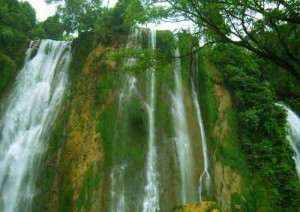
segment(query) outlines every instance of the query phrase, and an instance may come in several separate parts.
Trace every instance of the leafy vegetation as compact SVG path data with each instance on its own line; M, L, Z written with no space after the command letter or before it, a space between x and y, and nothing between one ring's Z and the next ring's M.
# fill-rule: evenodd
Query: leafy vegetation
M178 0L172 1L166 0L169 4L168 11L168 16L173 18L186 19L193 21L197 27L195 35L211 46L205 56L218 65L218 69L222 72L226 84L233 93L238 115L236 122L240 125L238 132L240 139L234 143L240 142L249 161L253 173L259 172L272 191L272 203L275 208L294 209L300 207L299 198L299 183L291 156L293 154L286 138L286 112L275 104L278 99L286 100L299 108L299 91L300 71L299 67L300 61L299 52L299 15L298 11L300 5L295 1L212 1L194 1ZM137 17L140 23L155 18L161 19L167 17L165 12L159 15L155 13L146 18L144 13ZM157 11L157 4L160 8L162 1L148 1L143 4L143 8L149 8ZM132 7L139 5L133 0ZM291 95L286 95L286 90Z
M276 208L294 209L300 207L299 198L299 194L300 190L299 183L295 170L294 163L291 157L292 153L291 147L286 139L286 112L280 107L276 105L276 101L273 95L268 82L261 79L260 67L255 60L255 57L239 48L230 46L218 46L209 53L212 61L217 64L219 69L225 79L226 84L234 94L234 98L238 111L238 117L240 140L242 146L247 155L253 173L257 171L264 177L265 183L269 185L272 189L273 202Z
M64 29L66 33L71 33L75 32L75 31L79 33L82 32L90 31L94 29L94 25L93 24L96 19L98 13L100 9L101 3L99 0L92 0L88 1L84 0L46 0L47 3L56 3L63 2L64 4L59 6L58 9L57 13L60 17L63 25L63 29Z
M275 64L291 74L300 81L300 62L299 47L300 19L299 12L300 6L299 1L293 0L289 1L267 0L261 0L257 1L251 0L244 1L238 0L230 0L226 1L220 0L205 1L189 0L153 0L147 2L145 6L157 10L155 6L161 7L161 3L168 3L169 16L175 18L175 20L182 19L189 20L195 23L197 29L196 34L200 37L205 37L206 42L213 43L226 43L242 47L254 53L260 57L273 62ZM160 13L161 17L165 18L165 13ZM160 17L155 12L154 17Z
M64 39L63 33L64 35L64 29L62 23L61 23L58 15L56 13L56 15L49 17L43 22L37 23L35 27L31 32L30 35L32 39L47 39L60 40Z
M115 7L111 8L103 7L101 1L97 0L46 0L47 3L54 3L58 4L58 10L56 14L61 24L65 34L71 34L75 33L79 34L89 32L96 32L99 41L103 43L112 43L114 40L117 34L121 34L128 33L129 27L125 22L124 15L127 5L129 1L125 0L118 1Z
M36 21L35 12L28 2L19 2L16 0L0 0L0 95L4 90L10 83L15 75L16 69L19 65L15 62L21 63L20 60L22 60L21 52L24 51L23 47L25 43L27 37L34 26Z
M64 31L60 22L58 16L49 17L46 21L38 23L36 17L36 13L35 11L28 2L21 2L17 0L0 0L0 93L2 93L12 80L16 73L16 69L21 68L24 57L25 47L28 43L28 39L42 39L46 38L55 39L63 39L63 31Z

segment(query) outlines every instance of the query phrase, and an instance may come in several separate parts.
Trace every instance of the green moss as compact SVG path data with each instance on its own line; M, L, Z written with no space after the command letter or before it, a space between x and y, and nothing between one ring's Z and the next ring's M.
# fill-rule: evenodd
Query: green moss
M241 196L236 193L235 192L232 196L231 194L231 205L232 211L249 211L246 209L248 209L241 197Z
M14 51L11 52L7 49L1 49L1 46L0 49L0 97L6 89L13 83L18 70L23 66L24 59L25 55L25 50L26 52L25 46L27 46L26 41L22 39L23 40L17 41L15 42L16 47Z
M15 71L14 66L11 64L4 61L0 61L0 93L2 93L8 85L12 82Z
M71 211L72 205L73 191L72 187L70 183L64 182L62 188L63 193L62 191L62 193L60 207L61 205L60 209L61 207L60 211Z
M89 211L90 211L92 204L93 204L92 199L94 193L99 187L101 179L101 169L102 168L98 167L91 166L86 173L83 180L80 192L79 197L76 204L77 206L77 211L82 211L83 209ZM94 170L95 168L96 170L96 171Z
M83 68L86 62L87 58L92 51L96 44L95 43L95 37L94 33L90 32L85 32L87 33L81 33L72 43L72 51L73 49L72 59L69 70L69 74L71 78L71 81L74 81L79 74Z
M212 147L216 147L216 142L214 138L213 137L214 132L214 128L217 118L217 110L216 106L214 89L213 84L213 80L211 72L208 71L208 66L207 62L202 55L202 54L199 53L198 61L199 67L199 83L199 95L200 103L201 107L204 112L202 114L205 126L206 131L212 146Z
M141 44L143 49L145 49L149 47L149 42L150 30L146 28L143 28L141 32L142 44Z
M157 49L158 53L157 57L160 58L167 58L169 59L173 57L174 53L175 45L174 36L172 32L167 30L165 31L157 31L156 42Z
M102 76L97 79L97 92L96 103L96 107L104 103L105 100L107 95L111 89L113 85L113 77L110 75L106 74L104 75L100 75Z
M224 118L228 123L229 128L221 143L215 136L214 133L214 128L218 117L216 105L214 86L214 79L208 68L208 63L200 53L199 58L199 81L201 82L199 85L200 102L203 113L202 112L209 148L216 156L218 161L221 161L223 165L228 166L239 173L243 180L242 194L246 200L246 204L242 199L242 196L237 194L232 195L232 207L234 211L234 204L239 204L246 211L255 211L257 207L256 198L259 198L258 194L254 194L250 189L253 184L246 156L242 149L240 143L238 127L238 118L236 109L232 106L225 111ZM261 181L258 181L255 186L263 187Z
M51 131L51 133L47 142L48 143L46 152L43 158L41 163L42 165L38 171L38 175L36 185L38 187L42 194L35 197L33 211L40 211L50 207L56 208L59 206L59 202L57 205L51 205L52 200L57 198L57 194L53 195L53 190L59 190L59 188L56 188L55 185L58 182L55 182L55 177L60 171L57 163L59 151L63 145L65 129L66 122L70 114L70 112L67 107L61 108L61 110L56 120L54 127ZM66 96L63 101L63 104L66 105L68 100Z
M116 115L117 108L117 104L115 100L109 107L104 108L99 119L100 119L100 121L97 125L97 130L101 135L102 144L104 149L105 155L104 165L105 169L111 167L112 161L112 155L108 154L108 153L112 152L113 144L114 136L115 126L116 122L113 120L117 120L117 113Z

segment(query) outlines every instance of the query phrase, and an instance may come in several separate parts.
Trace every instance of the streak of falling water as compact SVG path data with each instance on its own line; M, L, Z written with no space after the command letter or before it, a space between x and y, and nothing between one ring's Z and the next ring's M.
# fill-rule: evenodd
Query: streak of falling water
M181 181L181 200L183 204L189 202L194 201L193 195L191 193L193 189L194 165L193 154L192 155L191 143L189 135L187 123L186 112L184 102L182 83L181 74L181 62L179 58L180 54L178 48L175 52L176 59L174 64L175 66L174 70L175 84L175 92L172 96L172 100L173 104L172 107L172 111L174 122L174 128L176 135L175 140L180 173Z
M293 157L293 158L295 162L296 170L298 174L298 175L300 179L300 119L290 108L283 104L279 104L281 105L287 110L288 114L287 121L288 119L288 134L287 138L295 154Z
M124 178L124 171L126 168L126 164L122 164L122 165L115 167L112 171L110 175L111 181L111 188L112 186L111 192L111 196L113 203L111 206L111 211L116 211L118 212L125 211L125 192L124 183L125 185ZM121 187L117 186L120 185L121 185Z
M114 212L120 212L125 211L126 205L125 190L125 186L124 173L127 167L127 163L123 163L115 166L112 170L110 174L111 188L110 192L111 198L111 211ZM119 96L119 107L118 112L121 116L119 121L121 125L122 124L121 122L127 120L122 120L122 114L127 112L123 109L126 108L126 103L130 100L132 96L136 91L136 81L137 81L135 77L131 75L129 75L125 77L126 81L124 88L121 92ZM119 136L119 130L117 127L115 130L115 136ZM125 143L120 144L124 147Z
M124 175L127 167L126 163L122 162L121 164L116 164L112 169L110 176L110 196L111 200L110 209L113 212L121 212L126 211L125 181L125 176ZM129 103L134 94L136 94L137 90L136 83L137 85L137 80L135 76L130 73L126 73L123 77L124 86L120 92L119 96L118 123L115 130L115 140L117 140L119 135L121 137L123 136L118 134L120 130L119 127L124 127L121 125L126 125L127 119L123 117L126 116L127 110L126 112L127 103ZM140 49L141 37L141 31L136 28L131 28L126 48ZM136 58L130 57L125 60L125 66L133 66L136 62ZM123 150L126 143L122 142L121 144L115 144L117 145L121 145Z
M34 185L38 166L47 144L45 143L48 131L56 116L68 83L68 68L71 58L70 47L70 43L48 40L41 40L36 55L32 55L37 44L36 42L32 42L26 54L25 64L18 76L13 89L9 95L4 111L0 128L1 135L0 140L0 206L1 210L6 212L21 211L30 211L33 197L35 196L35 190Z
M148 117L148 152L147 156L146 177L147 183L145 187L145 196L143 202L143 212L154 212L159 211L159 190L158 185L157 159L157 155L155 147L156 136L155 135L155 72L154 68L150 68L147 72L150 77L150 85L147 93L150 93L146 105ZM151 30L150 42L150 46L152 50L156 49L156 30Z
M201 114L201 110L198 97L194 83L194 81L197 87L198 83L198 73L199 69L198 62L198 54L196 51L193 55L192 67L193 79L191 80L192 88L192 93L193 103L196 110L198 125L199 125L199 129L201 133L201 141L203 154L204 164L204 169L200 177L199 182L199 197L200 201L209 199L211 195L212 186L211 185L211 177L209 171L209 160L207 144L206 136L203 121Z

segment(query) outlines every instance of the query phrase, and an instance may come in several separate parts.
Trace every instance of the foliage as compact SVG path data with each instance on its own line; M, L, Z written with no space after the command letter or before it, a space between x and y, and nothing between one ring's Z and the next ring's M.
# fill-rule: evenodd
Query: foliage
M23 41L25 37L27 37L29 33L34 27L36 23L36 17L35 12L28 2L19 2L16 0L8 0L6 1L0 0L0 52L2 52L9 56L14 56L15 48L17 47L16 43L17 44Z
M5 2L2 0L0 2L0 11L1 11L0 15L1 25L7 27L17 30L20 33L25 34L33 28L36 22L36 16L35 11L28 2L19 2L16 0L6 0Z
M291 157L292 153L291 147L286 139L286 113L282 107L276 105L275 99L270 88L270 84L266 81L263 81L259 70L260 68L251 54L236 47L219 45L209 52L210 58L217 64L225 79L226 84L234 94L234 98L239 114L239 131L242 146L248 157L253 172L259 171L265 180L273 189L272 191L274 207L285 209L289 208L294 209L300 207L299 199L300 185L295 170L294 163Z
M149 48L149 39L150 33L149 29L145 28L140 28L142 36L141 43L141 48L127 48L119 52L115 53L111 55L113 59L119 63L124 63L120 69L121 71L136 72L142 72L149 69L149 68L156 67L156 70L160 72L164 72L165 70L169 70L169 67L172 63L174 59L174 49L176 45L173 33L167 30L163 31L163 30L156 32L156 46L155 50ZM129 58L135 58L136 60L134 64L128 65L123 61Z
M279 67L271 63L269 63L260 59L258 59L258 64L260 64L261 70L263 74L263 78L269 82L270 82L270 86L275 94L277 99L284 102L291 107L295 111L299 114L300 114L300 83L292 76L288 73L283 70Z
M59 25L55 25L56 27L56 32L61 30L61 28L63 29L65 34L69 35L76 34L80 34L86 32L95 32L97 37L98 42L101 42L105 44L111 43L115 40L117 35L127 34L129 29L129 25L125 23L124 15L128 4L128 0L124 0L118 1L114 8L101 7L102 1L96 0L46 0L47 3L58 3L58 9L57 13L55 17L59 20ZM47 32L47 24L45 29ZM53 25L53 22L49 23ZM52 27L48 29L54 29ZM51 32L53 35L53 30Z
M30 38L33 39L47 39L60 40L64 39L63 35L64 31L62 23L60 21L58 14L56 14L56 15L48 17L44 22L40 22L36 24L36 25L30 33Z
M118 3L115 8L104 8L99 12L96 20L94 26L95 24L95 31L97 35L99 41L105 44L112 43L117 35L128 34L129 29L129 25L125 24L123 19L122 14L125 11L121 11L123 6L119 3Z
M194 22L198 29L197 34L205 37L208 42L227 43L242 47L254 53L263 58L271 61L275 64L283 68L297 79L299 83L300 77L300 64L299 45L300 41L299 37L300 33L300 18L299 13L300 5L299 1L293 0L289 1L267 0L249 0L245 1L237 0L230 0L226 1L220 0L201 1L195 0L153 0L147 2L147 6L154 6L169 2L172 17L181 17Z
M76 80L78 76L82 70L89 55L92 51L95 46L95 34L91 32L85 32L87 33L83 33L77 38L72 42L72 48L75 49L75 50L72 56L72 60L70 66L70 70L69 74L72 81Z
M94 22L96 19L98 11L99 12L101 4L101 1L97 0L46 0L47 3L54 3L63 2L63 4L59 5L57 14L58 13L61 19L65 32L68 34L76 32L78 33L90 31L94 29Z
M0 53L0 93L6 88L11 81L15 71L16 66L14 62L8 57Z
M153 22L157 22L159 18L165 18L170 16L171 12L169 9L161 5L156 5L155 7L151 7L153 6L142 3L145 1L135 0L126 0L128 1L128 5L126 9L125 18L126 22L131 24L132 25L136 25L139 23Z
M0 0L0 95L8 86L16 73L15 71L20 65L23 58L21 52L25 51L23 47L26 41L26 38L30 35L30 31L35 27L36 22L36 18L34 9L26 2L20 2L16 0Z
M60 22L59 20L59 16L57 14L46 19L42 24L48 39L53 39L58 40L62 39L62 37L64 30L63 26Z

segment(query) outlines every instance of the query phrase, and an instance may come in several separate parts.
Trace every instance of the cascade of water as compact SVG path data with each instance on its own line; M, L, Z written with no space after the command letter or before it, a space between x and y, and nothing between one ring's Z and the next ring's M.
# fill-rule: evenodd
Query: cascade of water
M0 143L0 207L4 212L20 211L18 210L26 211L30 210L32 200L35 194L34 186L36 169L46 148L46 137L49 130L49 126L52 125L55 118L68 82L68 68L71 58L70 47L69 43L47 40L42 40L34 57L33 52L33 48L36 43L32 42L26 54L25 64L18 76L14 88L9 96L2 120Z
M175 140L181 179L181 199L182 203L186 203L193 200L193 197L190 196L190 193L193 189L193 183L194 163L192 154L191 143L188 131L187 123L186 114L184 103L182 83L181 74L181 62L179 58L180 54L178 48L175 52L176 59L174 64L175 66L174 70L175 82L175 92L172 96L172 100L173 104L172 107L172 111L174 122L174 128L176 135Z
M287 116L288 122L288 134L287 138L295 154L293 157L294 161L295 161L296 169L297 172L300 179L300 119L290 108L283 104L279 104L282 105L288 112L288 118Z
M125 211L125 188L124 183L125 185L124 178L124 171L126 167L126 164L123 164L118 167L115 167L112 171L110 175L111 183L111 199L113 203L111 206L111 211L115 211L120 212ZM121 187L120 187L117 185L121 185Z
M125 211L126 205L125 190L125 186L124 173L127 167L127 163L120 163L122 164L117 164L112 170L110 175L111 187L110 191L111 197L111 211L116 212L120 212ZM122 114L126 113L126 110L123 109L126 108L126 103L132 98L133 94L137 91L136 88L136 78L132 75L127 75L125 79L126 81L125 85L119 96L119 106L118 113L119 113L121 117L120 122L121 122L126 120L121 120L122 118ZM116 139L119 134L119 130L118 126L115 130L115 133ZM121 145L123 146L126 144L122 143ZM121 126L124 123L120 123Z
M116 162L115 166L112 170L110 176L110 183L111 181L110 190L110 195L111 199L110 210L113 212L121 212L126 211L125 181L124 176L127 166L126 162ZM137 81L136 77L130 73L126 73L124 77L124 85L119 95L119 105L118 114L120 118L116 127L115 132L115 142L118 138L118 136L124 136L119 134L120 128L125 127L122 125L126 125L126 118L125 118L127 111L126 112L127 105L133 96L137 91L136 85ZM141 37L141 31L137 28L131 28L126 48L140 49ZM126 58L125 62L125 66L133 66L136 62L136 58L130 57L131 58ZM121 144L115 144L117 145L121 145L123 150L126 143L122 142Z
M149 212L153 211L154 212L159 211L159 190L158 185L156 161L157 161L157 155L155 147L155 139L156 141L155 134L155 72L154 68L150 68L147 74L150 75L150 85L148 89L150 94L146 105L149 122L148 125L149 126L148 131L148 145L147 166L146 175L147 183L145 187L145 195L143 203L143 212ZM151 29L150 44L151 50L155 50L156 46L156 31Z
M192 92L193 103L196 110L198 125L199 123L199 129L201 133L201 141L203 154L204 164L204 169L200 177L199 182L199 198L201 202L204 198L209 198L211 194L211 179L209 171L209 161L207 145L206 136L203 121L201 114L201 109L199 103L198 95L195 88L194 83L194 81L197 87L198 83L198 72L199 68L198 63L198 54L196 51L193 55L192 72L192 78L191 82Z

